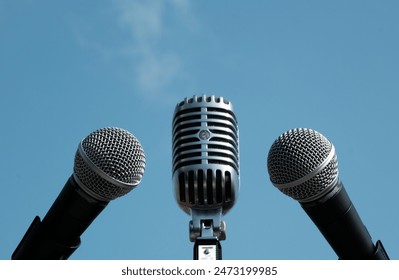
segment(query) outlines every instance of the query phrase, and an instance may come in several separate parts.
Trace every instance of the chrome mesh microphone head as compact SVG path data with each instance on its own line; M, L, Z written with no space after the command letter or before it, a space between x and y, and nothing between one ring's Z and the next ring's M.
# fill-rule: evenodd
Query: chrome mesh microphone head
M311 129L303 128L298 128L287 131L281 135L275 140L270 149L267 160L267 166L271 182L281 191L285 194L300 202L309 202L317 200L333 190L338 177L338 164L334 146L328 139L318 132Z
M129 192L141 182L145 167L145 157L143 149L139 141L129 132L120 128L103 128L93 132L81 141L75 156L74 171L73 176L81 188L90 196L101 201L109 201L124 195Z
M175 197L180 207L190 215L190 209L203 210L208 210L222 208L224 215L234 204L239 188L239 144L237 120L230 102L222 97L209 96L203 95L185 99L176 106L173 118L173 144L173 180L175 188Z

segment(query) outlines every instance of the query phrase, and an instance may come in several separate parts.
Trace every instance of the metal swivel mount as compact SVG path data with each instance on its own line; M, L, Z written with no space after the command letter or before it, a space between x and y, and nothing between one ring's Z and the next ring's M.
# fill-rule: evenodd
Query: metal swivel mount
M221 209L202 211L192 209L192 221L190 221L190 241L194 243L194 253L193 260L222 260L222 250L219 240L226 240L226 226L225 222L221 220L222 213Z

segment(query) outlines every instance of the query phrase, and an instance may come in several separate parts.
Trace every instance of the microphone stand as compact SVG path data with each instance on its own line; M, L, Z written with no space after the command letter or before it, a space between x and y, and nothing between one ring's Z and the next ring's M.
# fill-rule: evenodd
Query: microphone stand
M205 210L192 209L192 219L190 222L190 241L194 242L193 259L196 260L222 260L222 249L220 241L226 239L226 225L224 221L222 221L222 209L220 208L218 209Z
M222 260L222 249L219 241L216 237L212 238L203 238L199 237L195 242L194 247L194 255L193 259L196 260Z
M375 251L373 255L369 258L366 260L390 260L390 259L381 241L379 239L376 243L375 247ZM337 260L345 260L341 258L340 258Z
M194 253L193 260L222 260L222 250L221 245L218 239L214 234L212 222L208 220L209 221L201 221L201 235L195 239L194 248Z
M375 260L388 260L390 259L381 241L379 239L376 243L376 249L372 259Z
M36 216L25 234L15 250L12 255L11 259L14 260L64 260L68 259L79 246L81 242L80 238L70 241L69 244L64 244L57 241L51 236L43 226L39 216Z

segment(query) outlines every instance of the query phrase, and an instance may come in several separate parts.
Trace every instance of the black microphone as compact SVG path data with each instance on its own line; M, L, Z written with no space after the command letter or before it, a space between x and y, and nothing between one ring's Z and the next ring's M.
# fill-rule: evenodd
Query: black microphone
M127 194L141 182L145 167L145 157L143 149L139 141L129 132L120 128L103 128L93 132L80 142L75 157L73 174L69 179L42 221L37 215L12 255L12 259L42 259L46 260L59 259L68 259L73 252L78 248L81 242L80 237L83 233L107 205L112 200Z
M380 241L375 246L368 231L364 225L338 176L338 164L334 146L328 139L318 132L308 128L296 128L288 131L279 136L272 145L268 154L267 165L271 182L283 193L298 201L326 239L340 259L350 259L354 260L361 259L389 259Z
M175 192L175 197L181 209L192 217L190 224L190 241L196 242L194 249L194 259L221 259L221 249L219 241L226 238L225 222L221 218L234 206L239 189L239 134L237 120L231 102L222 97L209 96L203 95L185 99L177 104L173 117L172 140L173 160L172 164L173 180ZM207 245L215 245L216 247L207 247Z

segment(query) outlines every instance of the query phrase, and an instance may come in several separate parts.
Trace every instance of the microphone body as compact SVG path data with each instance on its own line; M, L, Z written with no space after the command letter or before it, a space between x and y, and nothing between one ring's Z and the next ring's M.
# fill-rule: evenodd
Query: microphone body
M301 128L288 131L278 137L271 147L268 156L268 169L271 181L280 191L298 201L302 207L320 231L340 259L362 260L373 259L390 259L380 241L375 246L368 231L355 208L338 176L338 164L334 146L321 134L314 130Z
M108 202L92 201L91 202L84 198L80 192L76 182L72 176L71 176L42 221L37 215L22 240L12 255L12 259L39 260L68 259L72 254L80 245L81 241L80 237L83 233L108 204Z
M73 176L71 176L47 213L43 219L42 223L43 227L59 240L63 240L68 243L78 239L94 220L104 209L108 204L108 202L102 201L96 201L92 199L86 199L86 194L81 192Z
M301 203L302 207L314 223L333 249L339 258L345 260L357 260L376 259L376 248L367 229L364 225L357 211L351 201L342 183L339 180L337 183L340 189L334 196L325 201L318 201L314 203Z
M73 252L78 248L81 242L80 237L95 219L100 214L110 201L127 193L140 183L145 167L145 158L143 149L137 139L127 131L117 128L103 128L92 133L81 142L75 156L74 173L68 180L42 221L37 215L12 255L12 259L68 259Z
M216 238L216 247L220 247L217 241L226 239L225 223L221 218L234 206L239 189L239 159L238 124L230 102L222 97L209 96L203 95L185 99L177 105L173 116L172 131L172 144L173 158L172 167L175 198L181 209L192 217L190 224L190 241L208 245L208 241L200 242L201 238ZM221 256L220 251L215 254Z

